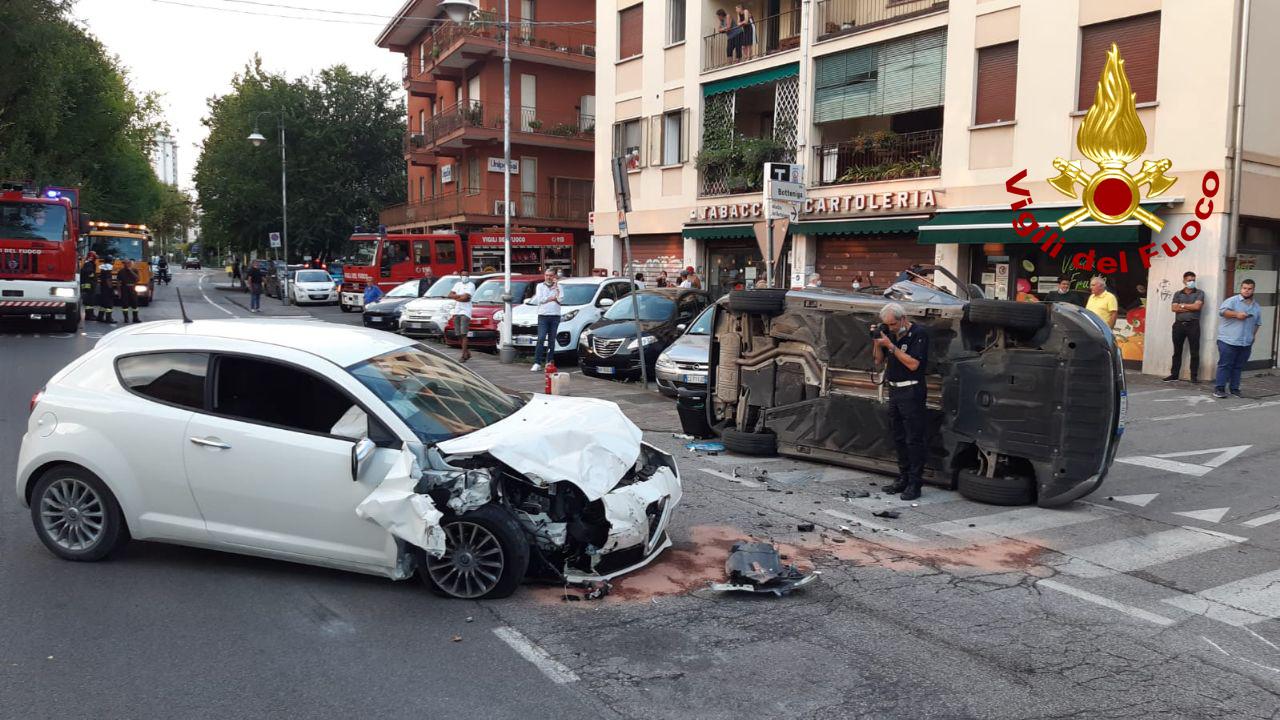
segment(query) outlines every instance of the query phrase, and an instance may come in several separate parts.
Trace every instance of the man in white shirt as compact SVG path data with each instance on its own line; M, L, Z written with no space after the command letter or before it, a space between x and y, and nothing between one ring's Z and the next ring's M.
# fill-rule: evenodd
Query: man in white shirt
M635 286L639 289L646 289L646 284L643 271L636 273L634 278Z
M544 281L536 286L533 301L538 310L538 330L536 342L534 363L529 372L536 372L542 369L544 358L554 358L556 335L561 317L561 309L562 289L558 282L558 278L554 270L547 269L544 274ZM543 341L545 337L547 341L545 355Z
M681 271L679 276L680 280L678 286L678 287L683 288L692 288L693 286L687 271Z
M462 269L459 274L460 278L453 286L447 297L455 301L452 312L451 320L454 326L455 333L460 340L462 351L460 362L467 362L471 357L468 347L468 335L472 309L472 296L475 291L475 285L471 282L468 270Z

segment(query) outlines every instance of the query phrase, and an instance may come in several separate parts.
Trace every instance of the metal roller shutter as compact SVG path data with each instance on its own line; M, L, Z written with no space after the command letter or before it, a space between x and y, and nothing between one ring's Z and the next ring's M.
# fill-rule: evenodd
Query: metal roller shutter
M1155 12L1082 27L1082 34L1078 96L1078 110L1088 110L1093 104L1099 79L1112 43L1117 45L1124 63L1124 69L1137 103L1152 102L1157 99L1156 95L1159 58L1160 12Z
M631 246L635 269L634 272L643 273L645 281L651 288L656 281L660 272L665 270L673 284L679 272L683 267L684 246L682 237L678 234L661 235L635 236L631 238Z
M816 271L821 275L824 287L848 289L854 278L860 276L863 287L874 285L884 287L892 283L901 271L913 264L932 264L934 260L934 247L927 245L919 245L914 235L893 234L885 236L846 236L822 237L819 241Z

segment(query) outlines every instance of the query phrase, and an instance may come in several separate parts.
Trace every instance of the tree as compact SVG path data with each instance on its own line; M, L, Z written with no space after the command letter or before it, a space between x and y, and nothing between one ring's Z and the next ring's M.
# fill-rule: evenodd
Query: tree
M188 193L167 185L161 185L160 203L148 218L146 223L152 231L154 236L170 248L175 247L175 243L185 243L185 232L194 222L194 202Z
M195 180L201 211L201 234L206 245L225 246L240 252L266 250L268 233L281 230L279 124L281 114L285 122L288 165L289 243L291 254L329 257L340 253L355 225L376 225L379 208L404 199L405 173L401 144L406 124L395 84L383 77L354 73L342 64L323 70L315 76L294 80L266 71L257 58L232 80L233 92L210 100L205 124L210 130L196 165ZM255 127L267 140L255 149L246 139Z
M39 185L64 185L81 187L81 208L99 218L135 223L149 216L161 201L160 184L150 167L149 156L158 122L156 97L132 92L125 71L98 41L70 20L68 0L28 0L0 3L0 85L0 177L32 179Z

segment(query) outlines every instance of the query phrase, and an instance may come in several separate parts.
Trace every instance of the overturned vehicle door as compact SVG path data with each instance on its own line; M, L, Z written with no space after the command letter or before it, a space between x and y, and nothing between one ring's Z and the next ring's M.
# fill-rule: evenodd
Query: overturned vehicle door
M911 321L926 327L930 340L927 374L928 456L924 480L989 504L1058 506L1088 494L1100 486L1114 458L1126 404L1121 358L1109 329L1084 309L1063 303L1021 303L981 298L977 288L967 288L951 277L963 299L922 280L898 282L879 295L813 288L797 291L759 289L732 292L718 303L711 348L707 414L730 451L754 454L781 454L896 475L897 457L889 421L883 369L874 367L871 330L886 302L900 302Z

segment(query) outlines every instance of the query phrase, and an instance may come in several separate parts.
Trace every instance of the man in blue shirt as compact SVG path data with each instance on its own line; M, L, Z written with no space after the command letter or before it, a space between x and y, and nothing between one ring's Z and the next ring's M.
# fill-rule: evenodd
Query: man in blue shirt
M1245 279L1240 285L1240 293L1223 301L1219 309L1221 318L1217 338L1219 357L1213 397L1227 398L1226 390L1229 385L1231 396L1242 397L1240 390L1241 373L1249 357L1257 328L1261 325L1261 312L1257 302L1253 299L1255 284L1252 279Z
M383 293L378 285L370 283L364 293L363 299L365 307L378 302L383 297Z

